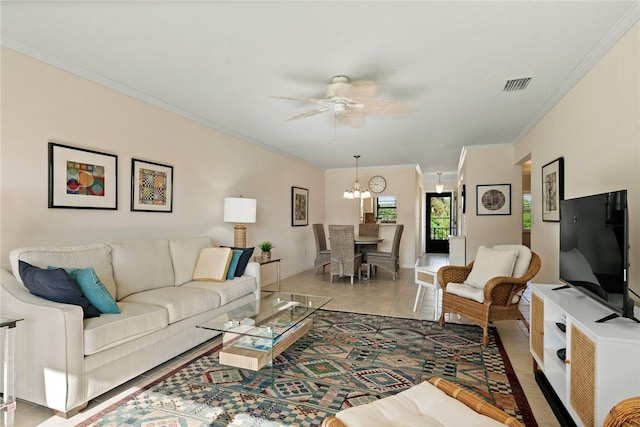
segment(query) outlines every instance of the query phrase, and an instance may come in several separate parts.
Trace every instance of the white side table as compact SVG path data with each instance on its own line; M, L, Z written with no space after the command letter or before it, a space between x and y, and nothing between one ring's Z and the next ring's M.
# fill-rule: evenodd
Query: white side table
M11 427L14 423L14 416L16 408L16 403L14 391L14 338L16 323L23 319L13 319L0 317L0 337L4 351L2 355L3 382L2 389L2 396L0 399L0 410L3 414L2 425L6 427Z
M416 265L415 270L415 282L418 286L413 311L417 310L421 292L423 289L430 288L434 291L434 319L437 320L440 307L439 297L440 287L437 278L437 273L440 267L441 266L420 266Z
M278 288L277 292L281 292L281 262L282 258L272 258L268 260L264 260L260 257L255 256L257 257L254 257L254 262L256 262L262 266L265 265L273 263L277 263L276 277L277 287Z

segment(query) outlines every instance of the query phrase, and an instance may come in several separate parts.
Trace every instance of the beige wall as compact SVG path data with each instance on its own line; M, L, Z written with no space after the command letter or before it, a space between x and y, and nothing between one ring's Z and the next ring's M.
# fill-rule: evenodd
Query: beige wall
M569 198L627 188L630 217L630 286L640 293L640 194L640 23L636 23L634 27L616 44L522 140L515 148L515 160L531 155L532 165L531 175L533 204L532 249L542 256L542 268L535 280L539 282L558 283L559 223L543 222L541 218L541 166L559 157L564 157L564 177L565 198Z
M522 244L522 176L521 167L515 164L512 145L497 145L488 147L472 148L467 147L465 157L460 172L466 187L465 213L463 217L463 233L466 237L466 259L469 263L474 259L478 248L482 245L489 247L499 244ZM476 215L476 185L511 184L511 215Z
M68 245L142 238L211 235L218 244L233 244L233 225L222 221L223 197L241 195L258 199L257 223L247 225L249 245L256 245L265 239L275 242L274 256L283 256L282 270L284 277L311 267L316 253L311 227L291 227L290 211L292 186L308 188L310 196L309 224L325 221L324 172L258 147L56 68L3 48L2 63L1 195L0 240L2 267L8 267L8 253L12 248L35 245ZM47 144L50 140L118 155L118 210L47 209ZM131 157L171 165L174 169L174 213L130 212ZM263 268L265 283L271 282L276 273Z
M382 175L387 180L387 187L381 195L398 196L398 223L405 225L401 241L400 254L401 267L413 268L417 257L416 250L421 234L417 231L419 220L419 210L416 199L420 191L417 182L420 180L415 165L372 168L359 168L359 179L361 186L366 186L370 178L375 175ZM355 179L355 165L353 169L335 169L326 171L325 175L326 191L325 197L326 215L326 224L358 224L360 220L360 205L358 200L348 200L342 198L343 191L352 186ZM390 224L381 226L380 235L386 239L379 246L379 250L390 251L396 226Z

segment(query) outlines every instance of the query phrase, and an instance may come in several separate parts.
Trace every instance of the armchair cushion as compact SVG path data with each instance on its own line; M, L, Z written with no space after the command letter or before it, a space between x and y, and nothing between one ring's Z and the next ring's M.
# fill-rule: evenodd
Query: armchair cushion
M484 246L479 246L476 257L474 261L472 269L464 283L477 288L482 289L489 280L495 277L510 277L513 271L518 251L514 249L497 249L487 248Z
M527 272L530 266L532 255L531 249L524 245L519 245L513 244L511 245L497 245L493 247L493 249L502 250L517 250L518 254L513 268L512 277L517 278L524 276Z
M485 299L484 294L484 290L481 288L475 287L465 283L462 284L458 283L449 283L446 288L446 292L479 302L479 303L483 303Z

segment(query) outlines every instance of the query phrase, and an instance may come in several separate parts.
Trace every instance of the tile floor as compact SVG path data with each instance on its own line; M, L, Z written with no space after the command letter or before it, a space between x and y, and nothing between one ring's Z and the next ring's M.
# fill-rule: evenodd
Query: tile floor
M428 289L424 294L416 312L412 312L418 286L414 282L414 269L401 269L399 277L394 283L390 274L382 270L369 280L357 280L350 286L348 278L334 279L334 283L330 282L329 272L315 274L314 270L309 270L285 279L281 283L282 291L331 296L334 300L326 307L329 309L424 319L434 319L434 293ZM533 363L529 351L529 334L526 328L521 322L511 321L502 321L495 324L537 421L540 427L554 427L559 425L533 377ZM205 346L201 346L168 362L153 370L90 402L88 409L68 421L52 415L50 409L20 401L18 403L15 425L19 427L44 426L71 426L90 416L97 411L149 381L159 374L170 371L191 355L204 351ZM422 263L428 265L444 265L449 262L446 256L433 255L423 257ZM521 302L521 310L528 319L529 313L528 293ZM264 287L265 290L276 290L276 283Z

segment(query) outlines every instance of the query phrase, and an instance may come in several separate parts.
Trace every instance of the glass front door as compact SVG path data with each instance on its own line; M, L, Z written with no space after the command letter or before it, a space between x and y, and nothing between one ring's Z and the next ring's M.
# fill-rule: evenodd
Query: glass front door
M452 196L450 192L444 192L442 193L426 193L426 211L427 225L426 246L425 251L428 253L449 253L449 245L448 240L450 235L453 234L451 217L452 201Z

